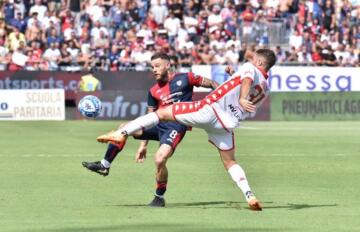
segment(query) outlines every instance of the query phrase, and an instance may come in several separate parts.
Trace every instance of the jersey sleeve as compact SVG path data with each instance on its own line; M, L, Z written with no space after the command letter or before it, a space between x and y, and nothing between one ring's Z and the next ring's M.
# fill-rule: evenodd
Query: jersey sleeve
M240 69L238 73L238 76L242 77L241 78L241 80L247 79L247 78L252 80L252 82L254 82L255 74L254 66L253 65L249 63L245 63Z
M189 72L188 75L189 84L192 86L201 86L202 83L204 78L191 72Z
M152 91L148 91L148 95L147 100L148 107L158 108L156 107L158 107L158 103L157 99L154 98L151 92Z

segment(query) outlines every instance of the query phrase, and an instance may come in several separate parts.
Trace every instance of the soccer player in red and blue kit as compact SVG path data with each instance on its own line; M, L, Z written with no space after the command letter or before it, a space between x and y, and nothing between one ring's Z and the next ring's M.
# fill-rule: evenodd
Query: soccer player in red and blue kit
M151 58L151 64L154 76L157 82L150 89L148 93L148 112L152 112L158 109L169 105L175 102L187 102L192 100L194 86L210 88L215 89L219 84L209 79L189 73L174 73L170 71L171 66L170 57L164 53L156 53ZM168 171L166 165L167 160L174 152L177 146L184 137L188 127L175 122L161 122L156 126L148 129L144 129L136 132L133 137L142 141L136 155L136 162L143 162L146 157L146 149L148 140L155 140L160 142L160 146L155 155L156 173L156 179L157 185L154 198L149 205L156 207L161 207L165 206L164 195L167 187L168 175ZM114 144L110 143L106 152L103 160L94 162L82 162L83 166L92 171L104 176L108 175L111 164L119 152L123 149Z

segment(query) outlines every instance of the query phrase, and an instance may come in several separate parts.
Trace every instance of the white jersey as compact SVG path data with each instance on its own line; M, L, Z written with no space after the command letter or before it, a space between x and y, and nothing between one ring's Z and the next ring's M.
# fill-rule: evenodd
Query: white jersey
M235 145L234 141L233 130L241 124L239 122L247 118L255 116L255 113L250 113L243 110L239 103L241 86L242 79L250 78L252 82L248 99L258 107L268 95L269 89L267 79L267 75L250 63L246 63L241 67L240 71L232 76L233 77L221 85L202 100L193 102L181 102L173 104L172 113L177 122L185 125L192 126L204 129L207 132L209 141L215 145L218 149L225 150L229 150L233 149Z
M263 72L256 67L252 64L248 62L243 65L238 72L233 75L230 79L221 85L206 98L207 102L211 104L219 116L223 121L224 126L229 129L232 129L238 127L240 122L241 121L247 118L255 116L256 112L252 113L247 112L243 110L239 103L240 95L241 81L248 78L252 80L252 82L249 95L248 100L254 103L257 109L263 102L269 93L269 88L267 80L267 74Z

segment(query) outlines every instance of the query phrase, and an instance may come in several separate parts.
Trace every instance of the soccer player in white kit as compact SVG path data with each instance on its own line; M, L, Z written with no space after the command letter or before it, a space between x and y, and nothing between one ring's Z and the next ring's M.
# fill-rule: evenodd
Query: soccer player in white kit
M269 93L268 78L267 73L276 61L276 57L273 51L269 49L259 49L254 54L251 61L243 65L237 73L233 74L231 78L222 84L202 100L191 102L179 102L167 107L161 108L156 111L137 118L118 130L98 137L97 140L104 143L109 142L116 143L120 148L124 145L128 136L139 130L152 127L162 121L176 121L184 125L201 128L207 132L209 141L216 146L222 159L224 166L234 181L242 191L249 205L251 210L262 210L262 207L251 190L244 171L241 167L235 160L234 129L239 126L241 121L247 118L255 116L257 109Z

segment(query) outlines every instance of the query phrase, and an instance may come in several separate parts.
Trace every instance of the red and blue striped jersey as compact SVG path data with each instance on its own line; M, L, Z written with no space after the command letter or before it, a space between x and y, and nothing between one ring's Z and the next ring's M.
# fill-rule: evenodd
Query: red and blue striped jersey
M157 109L171 104L175 102L185 102L192 101L193 91L193 86L201 86L203 81L203 77L195 75L191 72L186 73L177 73L170 77L168 81L164 83L157 83L152 86L149 91L148 96L148 106L153 107Z

